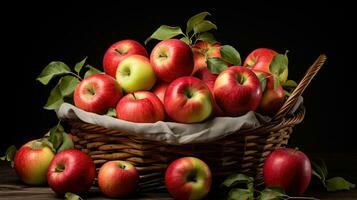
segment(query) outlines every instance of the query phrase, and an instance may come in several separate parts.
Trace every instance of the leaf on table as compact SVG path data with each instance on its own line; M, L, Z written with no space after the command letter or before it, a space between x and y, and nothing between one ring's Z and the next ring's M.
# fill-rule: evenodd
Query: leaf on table
M187 22L186 31L187 36L188 34L188 33L192 31L195 25L196 25L204 20L206 16L210 15L210 13L208 12L203 12L199 13L191 17Z
M207 67L211 72L211 73L215 74L219 74L224 70L228 68L228 64L220 58L209 58L208 60L207 58L206 64L207 62Z
M80 196L70 192L66 192L68 193L65 193L65 199L68 200L83 200Z
M45 67L37 78L36 80L40 81L42 84L47 85L52 78L56 76L66 74L71 73L71 71L69 67L64 63L59 61L54 61L50 63Z
M195 34L196 34L208 31L213 29L217 29L217 26L215 24L208 20L204 20L200 22L195 25L194 25L193 29Z
M228 194L228 196L227 200L254 200L254 193L251 191L247 189L235 188L233 190L232 188Z
M87 59L87 58L86 56L83 60L77 63L76 64L74 68L75 71L79 74L79 73L84 65Z
M85 67L88 68L88 71L85 73L84 78L86 78L90 76L95 74L99 74L103 72L99 70L92 66L87 64Z
M326 185L327 191L336 191L345 190L349 190L353 188L355 188L355 184L351 183L343 178L341 177L333 177L333 178L326 180Z
M199 34L197 38L197 40L199 40L207 42L213 44L217 42L212 33L206 32Z
M225 180L222 184L223 186L230 187L234 186L240 183L248 184L249 183L253 183L254 181L254 179L253 178L248 176L244 174L233 174L231 175L227 178Z
M264 190L260 191L260 195L258 196L257 200L277 200L283 198L281 197L286 197L286 196L284 192L281 188L265 188Z
M172 38L178 35L183 35L183 33L180 27L177 26L175 27L165 25L161 25L151 36L146 39L144 43L147 44L147 42L148 42L153 39L162 40L164 40Z
M6 151L4 156L0 157L0 160L7 161L11 162L11 164L12 168L14 164L13 161L16 154L17 150L16 146L12 145L9 147L8 147Z
M78 78L73 76L68 75L63 77L62 77L60 81L59 87L62 97L67 96L71 96L73 93L76 87L79 82Z
M224 60L236 66L241 65L241 58L239 52L233 47L229 45L224 45L220 47L220 52L223 59Z

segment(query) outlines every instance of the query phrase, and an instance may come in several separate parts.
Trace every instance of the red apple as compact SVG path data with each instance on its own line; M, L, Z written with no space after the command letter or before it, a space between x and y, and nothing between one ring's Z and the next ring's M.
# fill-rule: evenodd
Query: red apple
M159 84L158 82L152 90L154 94L158 97L163 104L164 104L164 98L165 92L169 84L170 83L163 82L159 82Z
M273 59L278 53L275 51L271 49L265 48L258 48L251 52L247 57L244 62L243 66L253 68L251 69L263 71L269 73L271 73L270 69L270 65ZM284 82L287 80L288 74L288 69L287 65L285 69L280 75L279 73L279 78L280 82Z
M311 165L308 157L302 152L296 149L284 148L276 150L269 154L264 163L263 170L264 180L267 187L278 187L283 189L287 194L298 195L302 195L306 190L310 182L311 176Z
M138 185L139 180L139 176L138 172L134 166L128 162L124 161L109 161L104 164L100 169L98 175L98 184L101 191L103 193L107 196L112 197L122 197L127 195L135 191Z
M151 53L150 57L150 61L157 77L162 80L166 82L170 82L174 80L179 77L186 76L190 75L193 69L194 63L192 50L187 44L180 40L176 39L167 39L169 40L164 40L158 43L154 48Z
M191 157L184 157L176 160L171 163L167 169L165 176L165 182L167 189L171 195L174 199L183 200L198 200L203 198L207 195L211 188L212 176L209 167L201 160L197 158Z
M93 183L94 179L96 175L95 166L93 160L86 154L81 151L73 149L67 149L57 154L52 161L48 169L47 175L48 183L50 187L55 193L59 195L63 195L67 192L75 193L76 194L83 193L89 190Z
M141 55L147 57L148 57L147 51L145 49L141 44L136 41L132 40L124 40L117 42L110 46L108 50L106 52L103 59L103 66L105 73L115 78L116 74L117 68L121 61L127 57L127 56L136 54L137 55Z
M40 140L34 140L27 143L20 148L16 153L14 160L14 168L17 174L24 183L32 185L41 185L47 183L47 173L48 167L53 158L56 154L47 145Z
M118 104L116 108L117 118L128 121L142 123L153 123L159 121L163 121L165 118L165 114L163 105L159 98L154 94L150 92L146 91L139 91L132 93L128 94L121 99Z
M279 80L275 79L273 74L267 73L262 71L254 70L252 71L260 78L264 79L266 86L265 86L263 94L257 111L262 114L272 116L277 113L284 103L285 99L285 94L283 89L279 82ZM275 81L277 82L279 83L275 83Z
M95 74L82 80L76 87L74 94L74 102L77 107L89 112L92 112L100 114L104 114L108 109L116 106L118 101L122 96L122 91L120 86L115 79L108 75L104 74Z
M254 111L258 108L262 95L262 90L260 82L256 75L249 69L244 67L238 66L234 66L226 69L220 73L215 82L214 89L214 95L218 105L222 110L230 116L234 117L242 115L250 111Z
M175 80L168 86L165 93L164 102L165 109L170 118L177 122L186 123L193 123L200 122L208 118L211 114L213 110L213 98L211 93L207 85L202 81L194 77L190 76L185 76L187 77L182 77Z
M194 68L192 74L195 74L199 69L207 67L206 61L208 58L212 58L216 57L221 58L220 49L221 44L217 43L212 44L204 41L199 41L201 42L197 42L192 48L194 56Z

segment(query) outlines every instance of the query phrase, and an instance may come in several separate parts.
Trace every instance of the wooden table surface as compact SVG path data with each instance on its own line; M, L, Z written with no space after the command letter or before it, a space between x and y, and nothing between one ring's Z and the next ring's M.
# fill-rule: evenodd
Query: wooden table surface
M29 199L58 199L49 187L34 187L25 185L19 180L14 171L9 165L8 163L0 162L0 199L22 199L20 200ZM332 173L344 177L353 183L357 183L357 154L352 156L341 155L336 155L328 156L327 159L328 167ZM357 190L356 188L350 191L334 192L327 192L320 188L310 189L306 192L306 196L312 196L319 199L328 200L357 200ZM167 200L172 199L169 194L162 192L164 193L149 193L139 194L130 197L130 199L149 200ZM93 187L87 196L83 197L85 199L108 199L103 197L97 187ZM213 197L211 197L208 199L218 199ZM335 170L336 172L331 171L331 169Z

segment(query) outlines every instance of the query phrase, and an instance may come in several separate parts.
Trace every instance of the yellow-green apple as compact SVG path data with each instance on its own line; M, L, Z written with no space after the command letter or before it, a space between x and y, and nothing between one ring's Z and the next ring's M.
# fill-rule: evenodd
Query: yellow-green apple
M24 183L32 185L39 185L46 184L47 180L47 171L50 164L55 154L48 145L40 140L33 140L23 145L16 153L14 160L14 168L17 174Z
M131 164L129 162L116 160L117 161L110 161L105 163L100 169L98 175L98 184L101 192L107 196L112 197L122 197L127 195L135 191L138 186L139 178L139 174L135 167Z
M122 96L122 91L120 86L114 78L108 75L104 74L95 74L82 80L76 87L74 94L74 102L77 107L89 112L93 112L95 113L102 114L106 113L108 109L116 106L118 101Z
M213 97L207 85L203 81L191 76L185 76L177 79L170 83L166 90L164 100L164 104L166 112L170 118L177 122L186 123L193 123L200 122L208 118L211 114L213 110Z
M168 88L169 83L165 82L158 82L152 90L152 91L160 100L164 105L164 97L167 86Z
M226 69L220 73L215 82L214 87L214 95L217 103L222 110L227 114L232 117L234 117L242 115L249 111L254 111L258 108L262 95L262 90L260 82L256 75L249 69L245 67L239 66L234 66Z
M200 41L193 45L192 50L193 50L194 60L194 68L192 74L195 74L199 69L207 67L207 63L206 62L208 58L219 58L221 57L220 50L220 46L222 46L218 43L211 44L211 43L204 41Z
M153 69L148 58L140 55L131 55L121 61L121 62L118 66L116 74L116 79L119 83L125 92L129 93L141 90L150 90L154 85L156 81L156 77Z
M212 178L211 172L207 164L203 161L197 158L193 157L182 157L172 162L167 169L165 175L165 184L167 189L171 195L174 199L183 200L198 200L203 198L207 195L210 190L211 186Z
M115 78L116 74L117 68L120 62L127 57L127 56L136 54L137 55L141 55L147 57L148 57L147 51L145 49L139 42L132 40L127 39L129 40L122 40L117 42L110 46L108 50L106 52L103 59L103 66L105 73Z
M146 91L139 91L132 93L128 94L121 99L118 104L116 108L117 118L128 121L142 123L153 123L159 121L164 121L165 117L165 113L163 105L159 98L154 94L150 92Z
M258 48L251 52L247 57L244 62L243 66L253 68L251 69L263 71L269 73L271 73L270 68L270 66L274 57L278 54L277 52L271 49L265 48ZM288 66L286 66L283 72L278 75L280 83L286 82L286 81L288 77Z
M150 61L156 74L159 79L169 83L179 77L186 76L190 75L193 69L194 63L192 50L187 44L180 40L176 39L167 39L169 40L164 40L158 43L154 48L151 53L150 57Z
M48 169L47 176L48 184L55 193L59 195L63 195L67 192L75 193L76 194L85 192L89 190L93 183L94 179L96 175L95 166L93 160L86 154L81 151L74 149L66 149L56 155L53 159Z
M264 91L258 108L257 111L262 114L272 116L277 113L277 111L281 108L284 103L285 99L285 94L283 89L279 82L279 80L275 79L273 74L267 73L262 71L254 70L252 71L257 75L260 80L265 82L265 88L262 88L263 90ZM260 79L265 79L263 80Z
M310 183L312 171L311 170L311 164L309 158L302 152L296 149L286 148L282 148L276 150L269 154L264 163L263 169L264 181L267 187L278 187L283 189L287 194L296 195L302 195L305 191Z

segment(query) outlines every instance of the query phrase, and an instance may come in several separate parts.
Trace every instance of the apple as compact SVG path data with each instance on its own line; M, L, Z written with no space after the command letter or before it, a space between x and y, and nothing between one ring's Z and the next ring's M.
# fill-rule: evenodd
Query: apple
M209 88L203 81L191 76L187 76L185 77L181 77L177 79L170 83L166 90L164 100L164 104L166 112L170 118L177 122L186 123L193 123L200 122L208 118L211 114L213 110L213 98Z
M311 178L311 164L309 158L302 152L296 149L286 148L282 148L276 150L269 154L264 163L263 170L263 174L265 183L267 187L278 187L283 189L287 194L298 195L302 195L306 190L310 182Z
M178 78L178 77L187 76L191 74L194 66L193 53L191 49L187 44L180 40L176 39L167 39L169 40L164 40L158 43L154 48L151 53L150 57L150 61L156 74L159 79L166 82L170 82Z
M46 184L47 180L47 171L50 164L55 154L47 144L40 139L37 140L33 140L23 145L16 153L14 160L14 168L17 174L22 181L27 184L32 185L41 185Z
M55 193L59 195L63 195L67 192L78 194L83 193L89 190L93 183L94 179L96 175L96 171L94 163L92 159L86 154L81 151L74 149L66 149L56 155L53 159L48 169L47 176L48 183L50 187Z
M167 169L165 175L165 184L168 191L174 199L183 200L196 200L204 198L210 190L212 181L212 177L211 172L209 168L206 163L199 159L194 157L182 157L172 162Z
M152 91L160 100L164 105L164 98L165 92L169 84L169 83L164 82L160 82L158 83L157 83L155 87L152 90Z
M217 103L220 108L227 114L232 117L240 116L250 111L254 111L258 108L262 95L262 90L260 82L256 75L249 69L244 67L238 66L234 66L226 69L220 73L215 82L214 87L214 95Z
M117 118L128 121L142 123L153 123L159 121L164 121L165 117L165 113L163 105L159 98L154 94L150 92L146 91L139 91L132 93L128 94L121 99L118 104L116 108Z
M103 59L103 66L105 73L115 78L116 74L117 68L121 61L130 55L141 55L147 57L148 57L147 51L145 49L141 44L136 41L132 40L122 40L117 42L110 46L108 50L106 52Z
M284 104L285 100L285 94L283 89L278 80L275 79L273 74L267 73L262 71L254 70L253 71L259 78L259 79L263 78L265 82L265 86L263 94L258 108L257 111L263 115L274 116L282 106ZM275 87L275 81L278 82Z
M271 73L270 69L270 65L273 59L278 53L275 51L271 49L265 48L258 48L251 52L247 57L244 62L243 66L253 68L251 69L263 71L269 73ZM286 66L285 70L278 76L281 83L286 82L286 81L288 77L288 67Z
M112 197L122 197L127 195L135 191L138 186L139 178L139 173L133 165L125 161L117 161L110 161L105 163L100 169L98 175L98 184L101 192L107 196Z
M93 112L98 114L102 114L106 113L109 108L115 107L117 103L122 96L122 91L120 86L115 79L108 75L104 74L95 74L82 80L76 87L74 93L74 104L79 108L89 112Z
M222 46L218 43L211 44L211 43L204 41L200 41L195 44L194 44L192 48L194 57L194 68L192 74L194 74L200 69L207 67L207 63L206 62L208 58L215 58L213 57L219 58L221 57L220 50L220 46Z
M116 74L116 79L126 93L129 93L141 90L150 90L154 85L156 81L156 77L153 69L148 58L140 55L131 55L122 60L118 66Z
M74 147L74 143L72 137L72 135L70 134L68 134L64 132L62 132L62 136L63 140L62 143L57 150L57 154L58 153L66 149L73 149Z

